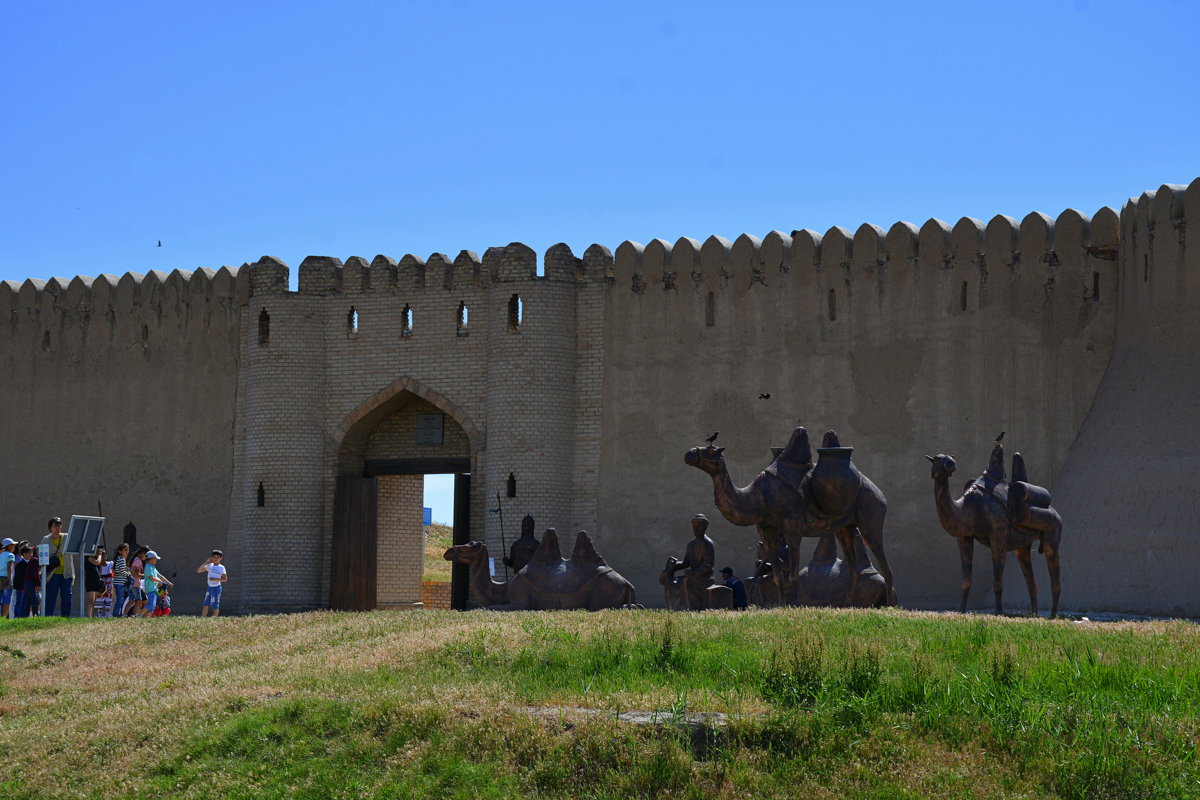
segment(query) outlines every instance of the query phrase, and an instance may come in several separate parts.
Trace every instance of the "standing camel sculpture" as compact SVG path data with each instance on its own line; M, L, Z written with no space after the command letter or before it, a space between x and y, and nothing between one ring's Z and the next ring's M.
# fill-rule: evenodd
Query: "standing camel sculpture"
M884 550L882 530L888 504L882 492L849 461L852 448L842 448L834 431L828 431L818 452L821 461L813 462L806 428L796 427L788 443L767 468L745 487L734 486L723 457L724 447L694 447L685 454L685 463L709 474L713 481L715 505L731 524L756 527L769 552L778 552L781 542L788 546L790 568L776 572L777 578L783 575L782 596L795 603L801 562L798 556L800 539L834 533L846 564L856 564L854 541L856 532L877 563L889 603L897 602L891 572ZM860 572L852 569L846 604L854 602Z
M1051 582L1052 602L1050 618L1056 618L1061 587L1060 578L1059 545L1062 531L1062 518L1050 505L1049 491L1027 482L1024 463L1019 453L1013 455L1013 482L1005 481L1003 462L1003 446L996 443L988 468L981 477L968 483L961 497L955 500L950 496L949 479L957 467L950 455L925 456L931 462L937 515L942 528L958 540L962 567L960 613L965 611L972 580L974 543L978 541L991 550L996 615L1002 613L1002 583L1004 564L1008 551L1015 552L1029 592L1032 616L1038 616L1037 588L1029 549L1034 542L1039 542L1039 551L1045 555Z

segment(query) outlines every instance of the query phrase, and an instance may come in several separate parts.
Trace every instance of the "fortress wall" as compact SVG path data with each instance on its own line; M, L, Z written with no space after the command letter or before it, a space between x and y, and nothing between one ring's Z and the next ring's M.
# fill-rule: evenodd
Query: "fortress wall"
M247 309L247 329L243 344L244 437L237 443L241 485L235 487L235 513L231 520L231 538L238 537L245 566L241 611L301 610L319 605L314 589L324 577L326 556L319 533L323 527L325 478L320 457L323 451L325 347L319 332L324 313L322 299L303 293L287 293L289 267L277 259L264 257L249 267L252 293ZM265 310L269 321L266 342L261 341L260 321ZM263 487L263 505L258 506L258 485Z
M609 559L651 602L658 600L657 574L667 554L681 554L690 532L687 519L698 511L710 516L719 561L746 575L753 564L754 529L734 529L715 510L709 476L683 465L683 453L717 430L734 480L744 486L771 460L769 446L784 444L796 423L808 427L816 445L827 428L835 428L863 471L885 490L890 502L885 540L903 603L909 606L945 607L959 593L958 549L937 523L925 453L948 452L958 457L962 482L983 470L995 435L1006 429L1006 444L1026 455L1033 481L1053 484L1092 400L1111 353L1115 315L1115 263L1093 254L1116 245L1116 214L1104 208L1092 219L1069 209L1055 220L1040 214L979 220L874 226L722 238L620 245L605 306L603 434L598 504L602 537L622 542ZM976 559L976 604L990 604L990 565L983 555ZM1024 606L1023 591L1007 595L1013 608ZM1099 297L1092 297L1093 274L1098 273Z
M536 253L516 242L479 256L466 250L453 259L436 252L426 260L410 255L401 259L308 257L300 267L297 293L286 292L286 267L256 290L247 310L247 320L256 320L265 308L270 316L270 343L260 347L252 330L246 334L245 436L240 448L243 517L231 525L243 528L247 560L262 565L253 582L258 594L246 597L246 610L313 607L327 604L329 588L329 535L332 530L336 474L359 469L366 452L344 451L343 443L356 425L378 425L375 412L401 413L395 403L412 394L446 412L447 441L468 441L472 464L472 536L487 542L499 562L502 545L499 515L487 513L500 493L507 541L517 535L521 515L533 513L540 527L557 526L563 534L595 517L593 496L576 501L575 443L578 437L598 447L599 416L593 411L580 434L575 411L599 406L599 354L579 358L576 326L577 288L587 281L587 259L576 259L564 245L547 253L546 277L536 276ZM598 350L603 276L593 290L589 346ZM446 455L419 447L393 442L396 458ZM592 372L591 397L579 395L574 378L581 363ZM511 327L509 309L514 294L521 302L521 324ZM267 487L266 508L254 505L258 482ZM505 496L510 472L517 479L517 497ZM463 306L467 325L458 324Z
M503 248L491 248L484 258L485 269L493 278L488 323L487 380L487 462L484 470L485 508L495 508L497 491L504 509L505 537L509 544L519 534L521 518L528 513L536 518L538 538L546 527L556 527L568 556L577 526L572 499L574 464L576 389L576 360L575 275L569 249L547 254L545 278L536 277L536 254L526 246L515 243ZM500 544L500 515L488 514L485 520L488 544L495 555ZM515 296L521 300L521 321L514 327L510 304ZM516 481L516 497L507 498L507 480L511 473ZM503 566L497 561L497 576L502 576Z
M165 573L178 572L175 608L195 612L203 596L203 577L193 571L213 547L226 547L239 360L240 302L249 289L243 273L225 266L219 270L136 273L0 284L0 439L4 444L0 465L0 516L4 536L40 541L48 516L95 515L100 504L108 520L105 536L110 552L123 538L123 527L131 520L137 525L137 539L160 551ZM240 578L241 561L230 559L231 574Z
M1200 315L1200 248L1189 246L1188 233L1200 232L1200 179L1188 186L1168 185L1129 200L1121 211L1117 340L1109 369L1055 487L1055 503L1067 524L1063 550L1064 582L1080 607L1141 613L1200 616L1200 595L1195 591L1200 572L1200 502L1193 488L1198 468L1197 443L1200 439Z

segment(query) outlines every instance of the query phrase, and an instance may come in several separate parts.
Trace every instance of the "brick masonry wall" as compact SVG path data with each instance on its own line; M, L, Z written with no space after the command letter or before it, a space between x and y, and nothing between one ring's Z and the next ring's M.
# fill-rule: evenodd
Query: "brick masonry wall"
M422 505L424 489L424 475L386 475L378 477L377 550L377 580L376 603L379 608L409 607L421 599L424 541Z
M423 581L421 585L421 599L424 608L430 610L451 610L452 603L451 592L451 583L447 582Z

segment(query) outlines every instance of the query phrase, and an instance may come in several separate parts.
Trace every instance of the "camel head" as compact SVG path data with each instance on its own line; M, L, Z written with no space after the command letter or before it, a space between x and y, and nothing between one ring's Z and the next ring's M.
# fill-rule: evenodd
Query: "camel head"
M715 475L721 471L724 465L723 453L725 449L711 444L705 447L696 447L689 450L685 454L685 463L690 466L695 467L711 475Z
M477 541L473 541L466 544L455 545L445 551L443 556L444 560L462 564L473 565L485 562L488 555L486 544Z
M935 457L927 455L925 457L932 463L931 475L934 480L948 479L956 471L956 464L954 460L950 455L940 454Z
M665 584L673 579L674 574L677 570L681 562L673 556L667 558L666 564L660 574L659 579L660 583Z

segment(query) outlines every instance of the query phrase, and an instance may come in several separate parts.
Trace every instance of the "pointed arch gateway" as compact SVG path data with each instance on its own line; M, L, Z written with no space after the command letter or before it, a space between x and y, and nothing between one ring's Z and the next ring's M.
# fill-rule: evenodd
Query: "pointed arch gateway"
M445 396L407 375L391 383L348 413L334 431L337 453L333 524L330 546L330 606L340 610L366 610L379 607L408 608L422 601L424 542L421 513L425 474L455 474L454 544L470 541L472 456L478 451L479 430L465 410ZM450 591L452 608L466 608L468 578L465 567L455 564Z

